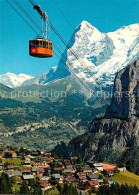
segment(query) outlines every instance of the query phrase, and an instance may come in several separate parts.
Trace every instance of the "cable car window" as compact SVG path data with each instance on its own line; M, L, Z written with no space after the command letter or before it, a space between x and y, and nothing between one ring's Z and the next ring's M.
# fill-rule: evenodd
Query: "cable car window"
M32 41L32 46L33 48L36 47L36 42L34 41Z
M42 47L42 41L40 41L40 47Z
M48 50L48 42L46 42L46 47Z
M46 46L46 44L44 40L43 42L43 48L47 47Z
M33 47L33 43L34 42L30 41L30 46Z
M36 47L39 47L39 41L36 41Z
M51 49L51 46L49 42L49 47L47 48Z

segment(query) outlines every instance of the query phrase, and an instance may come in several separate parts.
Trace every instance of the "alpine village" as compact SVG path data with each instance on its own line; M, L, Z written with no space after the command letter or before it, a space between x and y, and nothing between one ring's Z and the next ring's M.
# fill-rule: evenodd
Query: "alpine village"
M0 69L0 195L16 194L33 195L139 195L139 25L135 16L136 12L139 8L137 0L133 1L98 0L59 0L25 0L1 0L0 5L0 13L2 17L0 24L0 30L2 31ZM50 22L47 18L46 8L50 17ZM50 28L54 37L51 41ZM69 42L65 41L63 35ZM35 33L34 39L32 34Z

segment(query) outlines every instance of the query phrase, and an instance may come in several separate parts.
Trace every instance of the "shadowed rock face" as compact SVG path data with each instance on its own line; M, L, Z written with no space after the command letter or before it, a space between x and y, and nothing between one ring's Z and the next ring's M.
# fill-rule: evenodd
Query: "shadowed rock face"
M121 161L127 163L134 168L135 172L139 174L139 166L137 162L139 161L139 98L138 100L139 94L138 95L139 89L139 60L137 60L132 64L118 73L115 79L114 93L123 94L122 96L116 95L118 96L113 95L110 106L108 107L104 118L97 119L92 122L89 131L83 135L79 136L72 140L69 144L69 149L74 153L79 153L86 159L102 159L108 161L117 163ZM126 96L127 92L129 94ZM128 152L129 154L127 158Z
M125 68L118 73L115 80L114 91L114 93L112 99L111 104L107 109L106 114L105 116L109 118L113 118L112 117L116 118L120 118L125 119L130 117L134 115L135 116L139 117L139 59L132 64L126 68Z

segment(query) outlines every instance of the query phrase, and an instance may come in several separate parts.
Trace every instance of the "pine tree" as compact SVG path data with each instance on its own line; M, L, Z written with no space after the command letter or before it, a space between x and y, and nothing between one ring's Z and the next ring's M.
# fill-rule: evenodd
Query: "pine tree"
M7 174L2 173L0 180L0 193L3 194L8 194L12 193L12 189L11 188L12 186L9 180L9 178Z
M21 186L20 189L20 194L28 194L26 195L30 194L30 190L29 190L28 186L25 181L24 181Z

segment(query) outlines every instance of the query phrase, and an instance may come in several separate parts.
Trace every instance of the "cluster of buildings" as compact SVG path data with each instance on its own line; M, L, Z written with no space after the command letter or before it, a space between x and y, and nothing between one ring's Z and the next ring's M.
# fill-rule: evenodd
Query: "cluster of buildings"
M4 172L10 177L16 177L16 182L20 185L24 180L28 185L30 180L34 179L38 181L40 185L42 190L45 191L52 188L56 182L61 184L66 182L76 184L77 188L85 192L89 190L92 185L96 188L102 185L106 185L110 186L116 182L110 178L117 170L117 166L115 165L104 163L99 163L91 161L88 161L84 163L78 164L78 156L71 157L64 159L55 159L51 153L45 152L42 150L32 151L27 155L18 156L15 150L14 151L0 147L0 156L1 160L0 167L0 172ZM6 159L13 159L13 162L20 158L21 164L17 166L13 164L8 164L6 167L4 163ZM105 176L105 180L103 179Z

